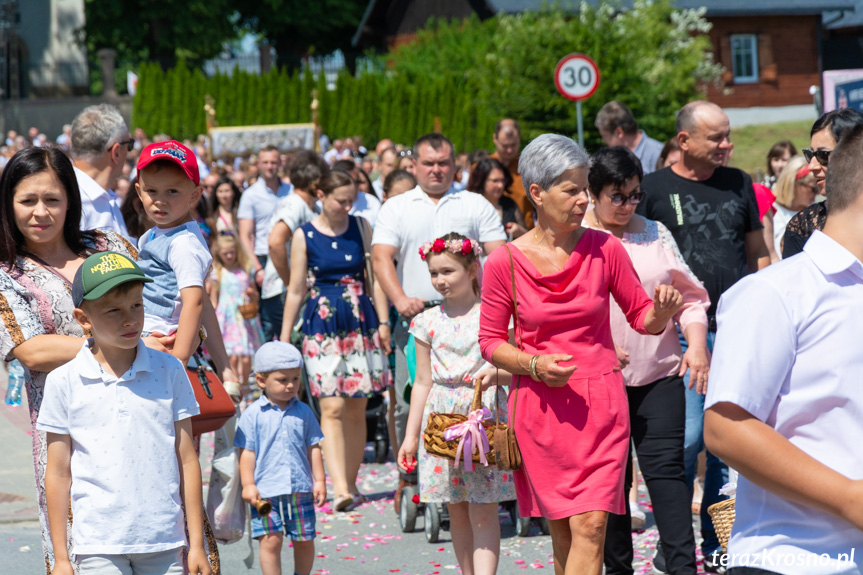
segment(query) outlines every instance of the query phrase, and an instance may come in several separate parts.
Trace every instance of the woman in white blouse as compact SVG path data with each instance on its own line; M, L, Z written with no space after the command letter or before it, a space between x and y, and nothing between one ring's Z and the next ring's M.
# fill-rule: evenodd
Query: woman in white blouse
M626 147L603 148L593 156L588 179L594 209L586 214L583 225L610 233L619 239L629 254L645 290L651 295L660 284L673 285L684 297L683 306L659 337L642 336L630 328L623 313L615 302L611 303L611 329L627 388L632 435L641 468L654 508L654 515L663 545L658 561L665 563L667 573L696 575L695 544L690 511L691 494L685 480L683 451L685 423L684 373L689 369L691 382L702 390L706 385L709 360L706 311L709 304L707 292L685 263L670 232L660 223L635 214L635 206L646 196L640 187L643 174L640 160ZM632 573L632 547L630 510L623 516L610 516L606 535L605 560L607 575ZM679 325L689 344L686 354L682 354L675 323ZM631 471L626 474L626 493L632 478Z

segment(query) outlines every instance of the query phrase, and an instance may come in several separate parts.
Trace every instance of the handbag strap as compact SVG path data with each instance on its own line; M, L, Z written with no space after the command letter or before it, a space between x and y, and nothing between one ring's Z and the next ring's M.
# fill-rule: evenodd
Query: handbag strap
M374 277L372 265L371 232L369 225L365 219L361 217L356 217L357 223L363 243L364 260L366 275L366 294L370 299L374 300Z
M513 300L514 334L519 350L523 351L523 334L519 336L520 324L518 312L518 307L515 283L514 266L512 254L509 244L504 247L506 247L509 257L512 295ZM513 396L513 404L512 413L509 419L509 425L514 430L514 425L517 402L517 391L521 375L515 377Z

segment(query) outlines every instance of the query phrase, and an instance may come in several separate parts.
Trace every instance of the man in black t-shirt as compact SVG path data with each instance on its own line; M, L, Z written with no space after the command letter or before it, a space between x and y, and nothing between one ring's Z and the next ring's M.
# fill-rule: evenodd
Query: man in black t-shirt
M751 178L739 169L725 167L730 149L730 125L726 114L716 104L697 100L682 107L677 119L678 142L681 148L681 160L670 167L645 176L642 186L647 196L638 207L638 213L648 218L662 222L672 233L686 262L697 277L704 283L712 302L709 309L708 347L712 350L716 329L715 312L721 294L748 273L754 272L769 265L769 255L764 240ZM717 492L727 480L727 467L708 452L708 463L701 513L705 569L709 572L720 572L720 566L709 559L719 546L707 508L722 499ZM697 456L703 447L703 406L705 389L690 389L687 374L685 460L688 486L693 484Z

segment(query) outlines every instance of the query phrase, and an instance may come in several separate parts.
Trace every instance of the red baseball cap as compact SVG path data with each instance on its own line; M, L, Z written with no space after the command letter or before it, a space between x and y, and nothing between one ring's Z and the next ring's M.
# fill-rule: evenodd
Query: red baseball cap
M166 160L174 163L180 167L193 182L196 186L200 184L200 179L197 161L197 158L191 150L177 141L169 141L151 144L144 148L139 157L137 164L137 170L140 171L152 162L160 160Z

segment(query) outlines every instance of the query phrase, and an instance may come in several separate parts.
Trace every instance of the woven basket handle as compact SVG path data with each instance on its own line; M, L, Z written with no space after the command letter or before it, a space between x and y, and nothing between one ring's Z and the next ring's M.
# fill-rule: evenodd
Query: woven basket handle
M471 412L482 408L481 397L482 399L481 380L477 378L473 380L474 386L474 394L471 408Z

